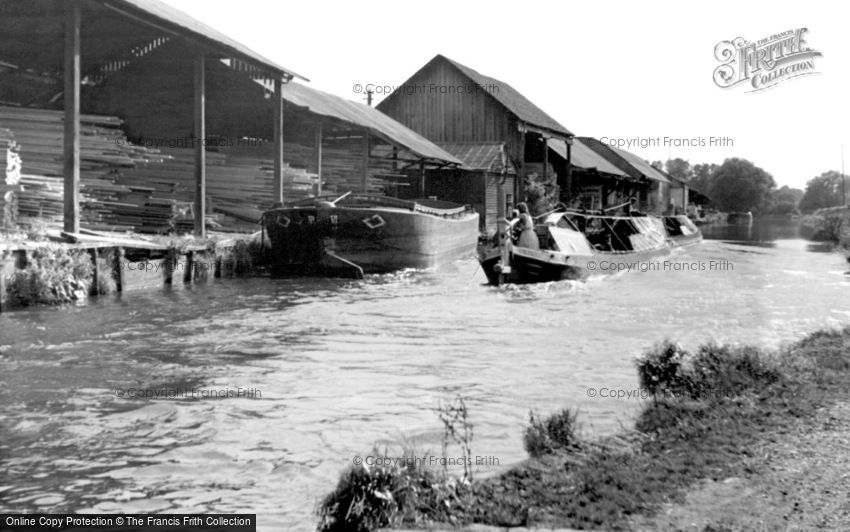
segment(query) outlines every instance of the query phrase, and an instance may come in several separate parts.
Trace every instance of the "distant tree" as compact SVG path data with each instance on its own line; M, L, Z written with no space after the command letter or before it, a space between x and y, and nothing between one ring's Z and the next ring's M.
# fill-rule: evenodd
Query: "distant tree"
M689 184L693 188L708 195L712 188L712 179L718 167L718 165L711 163L707 164L697 164L692 167L692 174L693 176Z
M732 212L756 211L761 213L768 207L770 195L776 185L772 176L767 172L746 159L732 158L725 160L712 175L712 184L709 195L721 210Z
M666 172L671 176L681 181L687 182L691 181L694 176L693 169L688 161L680 158L668 159L666 163Z
M768 210L772 214L789 214L798 210L798 205L805 192L801 189L791 188L786 185L774 191L771 195Z
M803 212L810 212L820 208L829 207L840 205L842 201L841 192L841 173L837 171L827 171L807 182L805 192L799 202L799 209ZM847 197L850 197L850 179L845 174L844 178Z
M650 163L650 165L654 168L659 170L664 171L664 164L661 160L657 160Z

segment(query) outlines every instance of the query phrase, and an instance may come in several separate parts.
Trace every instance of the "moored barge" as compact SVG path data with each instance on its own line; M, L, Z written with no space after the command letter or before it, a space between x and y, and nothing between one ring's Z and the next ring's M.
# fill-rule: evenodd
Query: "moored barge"
M326 197L312 198L264 212L262 223L271 244L272 276L323 276L359 278L368 273L385 273L408 268L427 268L436 267L474 253L478 233L478 214L466 206L435 200L405 200L381 196L348 193L338 198Z

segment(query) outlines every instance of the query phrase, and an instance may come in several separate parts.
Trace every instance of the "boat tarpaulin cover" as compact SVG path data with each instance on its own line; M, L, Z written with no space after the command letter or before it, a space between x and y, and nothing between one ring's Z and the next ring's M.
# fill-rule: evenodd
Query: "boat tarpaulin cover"
M635 217L631 219L639 233L628 236L635 251L645 251L659 248L666 244L666 231L663 226L663 221L658 218L648 216L644 217Z
M589 257L593 256L593 252L590 247L588 241L582 233L570 229L553 226L549 226L549 232L556 244L557 250L567 255L574 256Z

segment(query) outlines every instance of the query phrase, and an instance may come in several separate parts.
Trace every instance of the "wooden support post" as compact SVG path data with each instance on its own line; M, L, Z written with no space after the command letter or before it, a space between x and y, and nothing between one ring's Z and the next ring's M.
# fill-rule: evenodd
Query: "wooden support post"
M206 183L205 152L204 140L206 135L205 122L205 60L203 52L199 51L195 59L194 72L194 132L196 137L195 154L195 187L194 210L194 233L196 237L202 238L206 236L205 218L206 202Z
M548 144L547 140L545 136L541 136L543 144L543 167L542 174L543 182L546 183L548 182Z
M572 186L572 169L571 158L572 138L568 138L566 141L566 150L567 154L566 169L566 190L562 192L562 197L564 198L564 202L568 205L572 198L571 196Z
M283 204L284 198L283 188L284 182L283 172L284 162L283 153L284 149L283 120L283 106L282 89L283 83L281 79L277 78L274 81L274 99L273 122L274 145L273 156L274 164L273 187L273 197L275 202L279 204Z
M370 144L369 132L367 130L364 134L363 141L362 164L363 165L362 184L363 193L368 193L369 189L369 166Z
M398 169L398 148L394 145L392 149L392 173L397 175ZM394 176L393 187L393 193L394 197L399 198L398 189L398 178Z
M93 267L92 272L92 282L89 288L89 295L98 295L99 289L99 274L98 267L99 259L98 248L90 248L88 251L90 255Z
M115 260L113 265L115 274L116 284L116 288L118 292L122 292L125 285L124 278L124 270L127 265L125 251L123 247L118 247L114 249L113 255Z
M65 232L78 232L80 228L80 211L79 198L80 176L80 119L81 47L81 9L79 0L65 1L65 33L64 90L63 94L65 115L64 120L63 153L64 165L64 202L63 225Z
M424 162L420 162L420 191L419 198L426 198L426 174Z
M316 173L318 177L318 181L316 193L318 195L322 195L322 136L323 138L322 129L322 124L318 123L316 127L314 149L315 155Z

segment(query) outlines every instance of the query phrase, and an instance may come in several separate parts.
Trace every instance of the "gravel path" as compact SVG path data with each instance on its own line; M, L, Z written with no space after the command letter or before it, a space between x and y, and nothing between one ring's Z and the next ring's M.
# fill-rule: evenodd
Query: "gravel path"
M690 492L683 504L666 506L653 518L637 520L634 525L635 530L698 531L850 530L850 401L844 400L819 411L812 423L800 423L777 440L760 445L752 466L758 472L737 478L706 482Z

